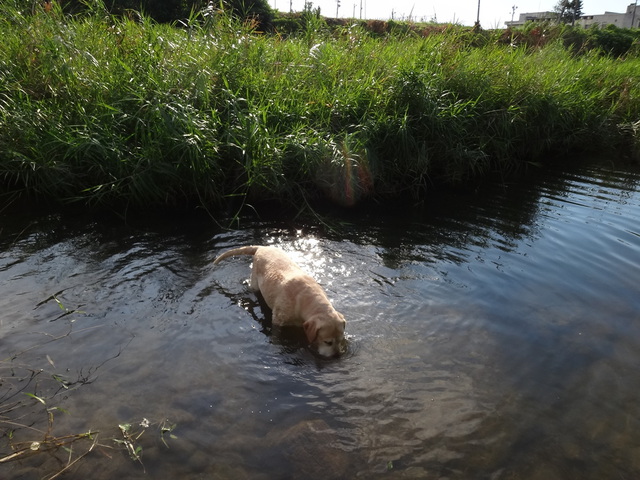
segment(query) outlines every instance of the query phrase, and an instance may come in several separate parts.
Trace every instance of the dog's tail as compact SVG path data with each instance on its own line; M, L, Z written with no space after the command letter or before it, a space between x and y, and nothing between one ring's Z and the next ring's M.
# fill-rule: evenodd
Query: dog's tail
M254 255L259 247L257 246L246 246L238 248L229 250L221 254L214 260L213 264L215 265L226 258L237 255Z

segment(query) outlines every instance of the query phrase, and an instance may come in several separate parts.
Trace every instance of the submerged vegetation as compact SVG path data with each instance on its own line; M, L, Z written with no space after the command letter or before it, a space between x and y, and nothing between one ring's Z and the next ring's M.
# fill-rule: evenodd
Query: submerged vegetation
M411 28L386 24L376 30L357 23L331 27L311 10L301 14L302 28L286 31L260 32L255 22L237 20L216 8L206 9L181 22L163 25L138 14L114 16L98 3L85 13L69 16L52 2L27 13L8 1L0 6L0 168L0 191L3 195L131 207L203 205L219 208L231 201L275 200L292 203L327 196L345 205L364 197L420 196L431 183L460 183L494 171L507 172L562 156L599 151L638 155L640 108L640 60L633 47L620 54L598 47L581 33L556 35L540 30L486 32L458 26ZM626 36L633 46L639 40Z
M66 400L77 390L84 388L97 380L99 370L106 364L119 357L131 340L114 354L97 365L80 367L74 375L71 369L56 366L57 359L43 352L53 343L70 342L83 333L97 327L74 328L77 319L72 318L60 333L37 332L41 342L36 342L20 351L3 351L0 358L0 467L19 476L23 467L27 472L32 467L40 470L39 478L51 480L60 477L74 468L94 450L112 458L113 454L126 455L143 467L143 448L141 438L146 431L153 438L144 443L161 443L164 447L169 448L168 440L177 438L172 431L177 427L166 419L152 423L144 417L141 422L125 422L111 426L103 432L90 428L77 433L68 433L68 426L59 426L59 419L73 414L62 407ZM64 317L84 312L73 309L67 309L54 294L35 306L56 302L63 313L48 320L54 323ZM40 459L34 467L22 462L36 456ZM18 464L13 471L10 464Z

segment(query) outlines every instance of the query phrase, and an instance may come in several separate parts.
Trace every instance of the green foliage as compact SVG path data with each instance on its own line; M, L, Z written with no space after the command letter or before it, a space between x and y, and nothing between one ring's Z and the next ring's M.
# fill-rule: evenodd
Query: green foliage
M611 48L567 50L561 42L566 30L531 29L507 33L470 30L455 26L372 32L360 23L331 28L311 9L299 18L305 27L286 36L261 34L256 23L242 21L215 7L191 14L180 27L157 23L147 16L110 16L102 7L72 18L58 8L29 11L2 4L0 20L3 48L0 52L0 180L3 192L65 201L138 207L199 204L223 208L228 202L275 199L298 205L323 194L348 205L367 195L420 195L433 182L462 182L493 170L521 169L552 154L614 148L627 141L640 112L638 59L628 54L625 62L610 58Z
M229 13L242 19L253 18L264 28L269 28L273 19L273 13L267 0L135 0L60 0L65 12L72 13L91 12L98 8L106 9L111 13L119 15L129 15L133 12L141 12L145 15L160 23L173 23L189 18L192 14L208 7L223 9ZM11 0L18 1L33 4L33 0Z
M622 29L610 24L604 28L594 27L587 29L580 27L572 27L568 25L544 24L530 22L520 29L506 29L499 38L499 43L530 48L540 48L560 40L566 49L576 54L581 54L596 51L601 54L616 57L623 57L630 53L636 56L638 46L640 42L640 29Z
M610 25L602 29L592 29L588 31L588 42L590 42L592 48L596 48L601 50L607 54L617 57L621 57L628 53L632 48L640 42L640 30L620 29L613 25Z

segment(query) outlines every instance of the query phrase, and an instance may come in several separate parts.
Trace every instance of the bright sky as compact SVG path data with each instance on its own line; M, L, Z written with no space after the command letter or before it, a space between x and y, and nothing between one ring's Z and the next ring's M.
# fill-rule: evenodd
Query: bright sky
M341 0L337 16L361 18L360 9L362 4L362 18L371 19L385 19L393 18L402 20L410 16L415 20L422 21L454 22L465 25L473 25L477 18L478 0L433 0L429 1L403 0ZM514 19L518 19L520 13L552 11L558 0L480 0L480 21L483 28L505 28L504 22L511 20L514 5L515 9ZM635 3L634 0L583 0L583 14L601 14L607 11L624 13L628 5ZM289 11L291 5L296 12L304 9L304 0L268 0L270 5L281 11ZM322 16L336 17L336 0L312 0L313 8L320 7Z

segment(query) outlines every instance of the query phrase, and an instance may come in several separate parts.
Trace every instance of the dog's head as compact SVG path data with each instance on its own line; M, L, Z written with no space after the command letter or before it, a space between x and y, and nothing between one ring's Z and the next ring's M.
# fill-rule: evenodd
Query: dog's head
M342 314L336 311L329 314L317 315L312 317L303 323L303 327L308 340L315 348L319 355L326 357L333 357L342 354L345 348L344 335L344 331L346 322Z

